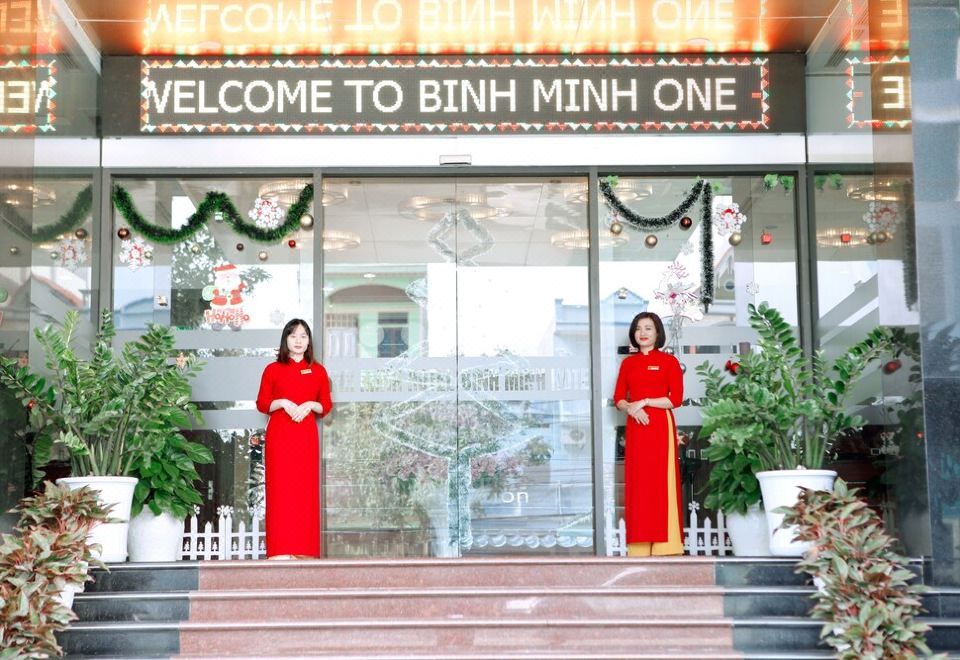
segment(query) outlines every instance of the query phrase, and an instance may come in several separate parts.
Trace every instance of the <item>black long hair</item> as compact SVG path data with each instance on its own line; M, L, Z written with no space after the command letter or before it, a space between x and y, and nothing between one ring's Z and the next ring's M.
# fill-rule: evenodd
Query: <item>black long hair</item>
M665 344L666 339L664 326L662 320L656 313L650 312L641 312L635 316L630 326L629 335L630 344L636 349L640 349L635 337L637 327L640 321L644 319L649 319L653 321L657 335L654 347L660 350Z
M279 347L277 361L283 363L288 363L290 354L287 345L287 341L288 337L298 326L302 326L308 337L308 346L304 354L304 361L307 363L314 363L314 357L312 333L307 322L299 318L295 318L286 323L283 329Z

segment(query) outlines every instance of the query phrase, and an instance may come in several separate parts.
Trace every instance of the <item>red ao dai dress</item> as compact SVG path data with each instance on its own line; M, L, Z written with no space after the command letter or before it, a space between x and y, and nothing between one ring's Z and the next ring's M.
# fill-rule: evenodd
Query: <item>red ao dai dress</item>
M650 422L645 426L628 415L625 438L625 515L627 542L631 555L660 555L683 554L683 531L679 513L682 506L676 428L673 412L662 408L645 407ZM621 364L614 395L614 402L668 397L675 408L681 406L683 395L683 376L679 362L675 357L654 349L647 354L637 353L625 358Z
M257 409L270 416L266 429L265 458L266 480L266 519L265 524L267 556L294 555L320 556L320 520L319 477L320 449L317 419L329 413L332 407L328 374L320 363L287 361L270 363L264 370L257 399ZM322 414L311 413L297 423L281 408L269 413L270 404L276 399L287 399L298 405L308 401L318 401L323 408Z

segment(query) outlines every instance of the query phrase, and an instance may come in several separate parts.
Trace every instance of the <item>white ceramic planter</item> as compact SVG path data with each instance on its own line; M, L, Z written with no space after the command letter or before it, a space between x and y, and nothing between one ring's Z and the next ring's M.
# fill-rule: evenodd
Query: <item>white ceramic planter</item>
M733 548L733 552L735 556L745 557L770 556L769 534L766 515L759 505L755 504L749 508L746 514L731 513L725 515L725 523Z
M775 556L792 557L800 557L813 545L809 542L793 542L795 527L779 529L784 515L772 512L779 507L793 505L798 501L800 487L816 490L832 490L837 474L834 470L780 470L759 472L756 476L760 483L769 532L771 554Z
M73 491L85 486L100 492L100 501L105 505L114 505L109 514L110 518L116 519L120 522L100 524L94 527L87 542L101 544L100 558L106 563L116 563L125 561L127 557L127 541L130 513L134 488L138 481L136 478L111 476L101 477L89 477L73 477L58 479L56 483L66 485Z
M157 516L145 507L139 514L131 519L128 539L129 561L134 562L169 562L178 560L184 531L184 521L175 517L171 513L164 512Z

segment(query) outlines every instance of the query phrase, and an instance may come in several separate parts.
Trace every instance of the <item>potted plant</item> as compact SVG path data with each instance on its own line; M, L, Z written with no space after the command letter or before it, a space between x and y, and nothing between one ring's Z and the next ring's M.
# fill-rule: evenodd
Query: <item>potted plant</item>
M89 578L89 567L104 567L87 541L90 532L105 521L109 512L99 503L97 492L84 488L75 490L47 482L43 493L22 500L17 509L21 517L15 534L3 534L0 546L0 638L1 657L45 657L62 654L54 633L64 630L75 616L71 610L73 593L80 590Z
M213 463L212 451L200 444L188 441L178 428L171 427L167 438L156 454L143 453L134 460L133 472L139 480L134 491L128 540L129 560L135 562L160 561L174 561L178 559L184 528L184 520L193 508L204 502L194 483L200 478L195 465ZM183 387L188 398L190 394L190 388L185 376L195 373L194 363L183 362ZM195 413L198 421L200 413Z
M137 479L131 475L137 459L145 455L157 456L175 427L186 426L195 412L178 366L167 363L174 343L171 329L153 324L137 340L127 342L118 353L111 344L115 334L110 312L105 310L101 317L101 325L89 359L82 358L73 346L80 315L69 312L60 328L49 325L35 333L45 353L50 382L9 358L0 358L0 381L11 390L29 411L30 426L35 435L32 448L34 475L38 479L42 467L48 462L53 443L62 443L70 453L72 477L60 481L74 488L88 486L100 492L102 503L112 505L113 522L94 527L91 541L101 545L103 560L109 562L125 561L127 554L127 536L132 498Z
M723 512L727 531L735 556L765 556L770 554L767 522L761 506L761 489L755 473L760 470L760 459L754 454L736 452L728 446L712 444L706 447L701 454L713 464L707 482L705 504L708 508Z
M777 310L764 304L748 306L750 326L758 333L758 350L742 355L739 362L728 361L725 372L705 364L698 368L708 393L702 406L703 426L701 431L713 445L728 448L732 454L755 456L761 469L757 473L770 535L770 551L776 556L800 556L810 544L793 542L793 531L779 531L783 515L775 509L795 503L800 487L829 490L836 476L836 471L821 469L841 435L861 426L864 420L846 410L846 395L870 364L891 348L890 332L884 328L877 328L834 360L828 368L820 352L808 357L804 355L795 332Z
M841 660L915 658L932 654L924 639L929 626L914 619L922 613L921 598L924 587L914 581L915 575L909 568L906 560L893 551L894 540L886 533L881 518L840 479L831 491L803 490L794 506L784 509L784 524L794 528L798 538L815 546L799 564L796 571L810 574L819 588L811 616L825 621L821 636Z

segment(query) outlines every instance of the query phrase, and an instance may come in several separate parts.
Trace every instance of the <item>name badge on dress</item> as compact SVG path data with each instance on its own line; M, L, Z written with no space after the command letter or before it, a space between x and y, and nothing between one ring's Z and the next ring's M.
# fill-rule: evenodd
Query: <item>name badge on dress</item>
M312 369L308 368L306 369L301 369L300 372L302 374L310 374L312 373Z
M657 365L648 365L647 368L649 370L659 370L661 366Z

